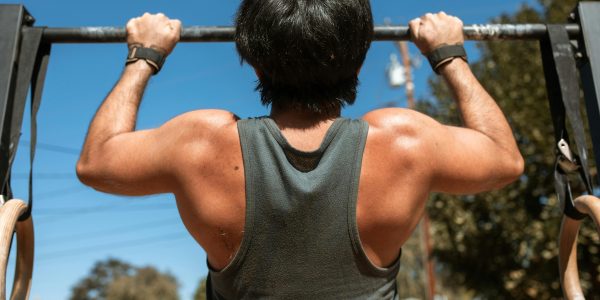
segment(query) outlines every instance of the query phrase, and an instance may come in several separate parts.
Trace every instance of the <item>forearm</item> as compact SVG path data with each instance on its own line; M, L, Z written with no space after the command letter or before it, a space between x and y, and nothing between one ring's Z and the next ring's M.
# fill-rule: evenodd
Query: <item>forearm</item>
M130 132L135 130L138 109L145 89L153 70L145 61L140 61L127 65L121 77L111 92L110 92L97 112L91 123L81 157L82 162L88 160L90 156L101 152L102 145L112 138L122 133Z
M479 132L490 138L494 143L509 153L520 157L519 151L510 127L503 113L498 106L495 101L482 86L471 71L467 63L460 59L456 59L441 68L440 71L454 95L463 119L465 127Z

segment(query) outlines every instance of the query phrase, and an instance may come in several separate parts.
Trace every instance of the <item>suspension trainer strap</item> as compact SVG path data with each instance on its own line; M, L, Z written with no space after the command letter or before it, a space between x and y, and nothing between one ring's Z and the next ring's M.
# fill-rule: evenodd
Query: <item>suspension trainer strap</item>
M568 175L578 173L586 188L587 192L591 195L593 188L589 174L584 128L582 121L579 104L580 92L575 59L570 39L564 26L548 25L547 37L541 40L541 48L549 103L554 127L557 157L554 173L556 192L564 213L569 217L576 220L584 219L586 215L580 212L574 207L572 193ZM566 127L566 117L568 117L572 127L572 131L577 147L577 154L573 153L569 145L569 137Z
M41 102L42 93L51 51L51 44L47 43L40 44L40 46L37 54L34 75L31 81L31 86L30 133L30 165L28 191L29 198L28 201L28 209L19 219L20 222L30 218L33 205L33 169L37 140L37 115Z
M10 113L7 117L9 123L7 128L9 135L7 154L8 158L8 164L7 173L5 178L9 178L21 135L21 129L26 100L32 76L34 71L35 59L41 39L41 34L36 34L24 28L21 35L20 52L18 58L18 67L16 71L16 81L13 86L13 101L9 105ZM8 179L4 186L7 193L8 200L13 198L10 179Z
M32 187L32 175L33 159L35 151L36 125L36 117L41 97L42 86L46 71L50 46L46 45L41 45L42 35L44 28L23 27L18 62L18 67L14 89L14 99L11 112L10 127L9 161L8 178L10 178L10 174L20 140L24 112L27 95L31 86L31 125L30 161L29 188L29 198L27 211L19 218L20 222L30 217L33 202ZM13 199L11 184L9 179L6 184L7 195L9 199Z

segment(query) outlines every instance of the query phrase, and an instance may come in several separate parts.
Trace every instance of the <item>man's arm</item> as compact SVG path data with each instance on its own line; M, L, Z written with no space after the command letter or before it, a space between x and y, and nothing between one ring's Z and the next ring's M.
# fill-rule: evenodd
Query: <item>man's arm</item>
M125 194L145 194L165 192L170 190L173 184L173 177L170 173L169 162L165 159L173 147L174 137L169 133L174 125L169 123L157 129L134 132L138 108L148 81L155 70L142 59L126 66L120 79L101 105L90 125L88 133L77 167L77 174L82 182L102 191ZM178 20L170 20L162 14L154 15L145 14L144 16L130 20L127 25L127 41L129 46L138 45L155 49L167 55L172 51L179 39L181 25Z
M421 118L426 130L423 130L423 137L425 141L424 154L431 159L430 169L431 173L431 190L459 194L479 192L499 188L517 179L523 173L523 159L517 146L510 127L500 108L475 77L466 62L458 58L442 66L439 71L453 92L464 121L465 128L444 126L428 118ZM411 32L415 43L423 53L429 53L443 44L452 45L464 43L462 23L458 18L439 13L435 15L429 14L410 22Z

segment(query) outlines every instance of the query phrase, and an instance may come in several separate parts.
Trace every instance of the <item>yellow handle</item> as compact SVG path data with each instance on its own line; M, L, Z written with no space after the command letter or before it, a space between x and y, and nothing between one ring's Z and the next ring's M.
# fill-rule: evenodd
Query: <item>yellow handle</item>
M571 219L565 216L561 226L559 252L559 269L562 288L565 299L574 300L585 299L580 283L577 262L577 238L581 222L576 220ZM597 230L600 232L599 219L600 221L600 199L592 196L582 196L574 200L575 208L591 217L596 225Z
M18 218L27 210L27 206L22 200L10 200L0 207L0 269L0 296L0 300L6 300L6 271L11 242L13 235L16 229L17 241L17 258L13 288L10 299L15 300L28 299L31 282L33 268L34 250L34 239L33 222L31 217L24 221L18 223Z

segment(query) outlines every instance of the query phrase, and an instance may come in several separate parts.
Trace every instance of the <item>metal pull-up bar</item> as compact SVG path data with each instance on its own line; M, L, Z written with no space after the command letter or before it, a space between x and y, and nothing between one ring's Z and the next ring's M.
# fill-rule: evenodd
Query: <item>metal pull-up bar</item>
M484 24L464 26L465 39L472 40L539 40L545 37L547 33L547 26L543 24ZM68 28L49 28L44 29L43 37L44 41L52 43L120 43L126 41L126 33L124 27L90 27ZM191 26L182 29L181 42L233 42L235 27L215 26ZM381 41L410 40L409 28L405 26L376 26L374 32L374 40ZM572 39L580 36L580 26L576 24L563 24Z

